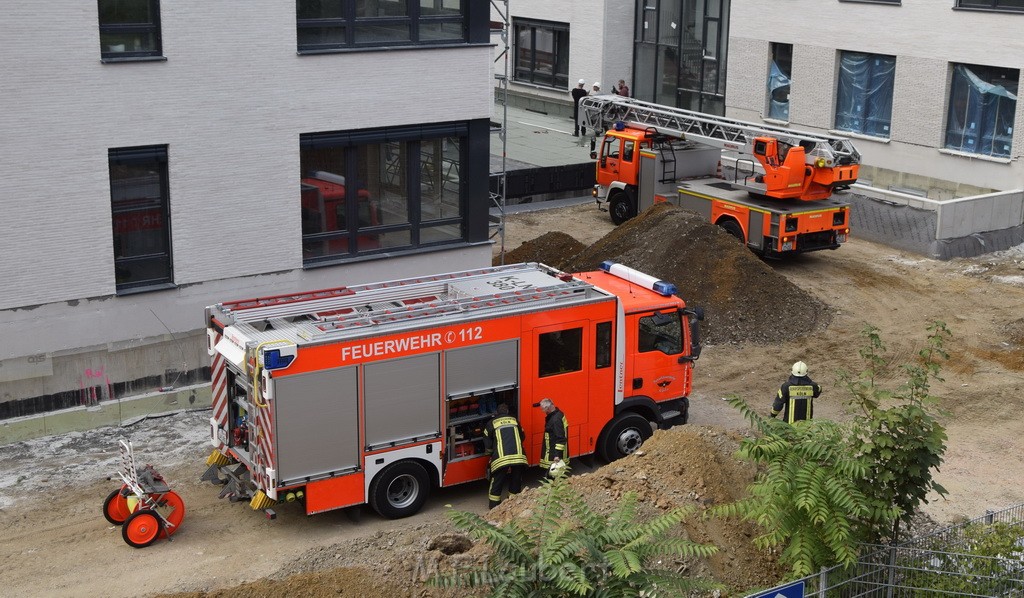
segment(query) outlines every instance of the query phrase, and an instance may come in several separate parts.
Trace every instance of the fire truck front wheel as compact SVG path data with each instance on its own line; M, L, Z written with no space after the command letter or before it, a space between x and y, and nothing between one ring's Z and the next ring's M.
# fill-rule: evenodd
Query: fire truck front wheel
M598 448L600 457L608 463L626 456L638 450L642 443L651 436L653 432L650 422L639 414L626 412L619 415L613 420L605 430L600 440Z
M430 486L429 476L426 471L420 464L410 461L403 461L389 465L375 477L370 487L370 504L381 516L391 519L401 518L413 515L419 511L429 496Z
M636 211L631 197L629 193L623 190L620 190L612 193L609 199L609 214L614 224L619 225L636 216Z

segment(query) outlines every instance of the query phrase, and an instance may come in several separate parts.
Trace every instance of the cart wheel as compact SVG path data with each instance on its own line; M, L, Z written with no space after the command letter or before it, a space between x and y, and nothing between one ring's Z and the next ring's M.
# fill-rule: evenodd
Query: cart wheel
M122 537L127 544L136 548L147 547L155 541L161 532L162 525L158 515L150 509L142 509L129 516L122 527Z
M179 528L185 516L185 507L184 502L176 492L172 491L168 491L164 495L158 506L158 511L170 525L162 524L158 537L162 539L174 534Z
M127 486L122 486L121 488L113 491L107 496L103 503L103 514L107 521L115 525L122 525L131 513L128 506L126 497L122 493Z

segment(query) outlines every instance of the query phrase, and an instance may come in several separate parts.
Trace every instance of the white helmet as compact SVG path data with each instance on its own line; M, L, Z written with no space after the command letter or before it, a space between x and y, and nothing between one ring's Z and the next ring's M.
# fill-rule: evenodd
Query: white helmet
M793 364L792 369L792 375L800 377L806 376L807 372L807 366L803 361L798 361Z
M566 465L563 460L559 460L552 463L549 468L549 472L553 478L554 477L560 475L565 471Z

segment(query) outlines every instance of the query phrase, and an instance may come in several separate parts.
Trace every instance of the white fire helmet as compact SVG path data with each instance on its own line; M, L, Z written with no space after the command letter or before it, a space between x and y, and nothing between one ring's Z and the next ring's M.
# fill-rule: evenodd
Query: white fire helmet
M564 460L559 460L552 463L549 468L549 472L553 478L554 477L563 474L566 467Z
M808 369L805 363L801 361L798 361L793 364L792 369L792 375L800 377L806 376Z

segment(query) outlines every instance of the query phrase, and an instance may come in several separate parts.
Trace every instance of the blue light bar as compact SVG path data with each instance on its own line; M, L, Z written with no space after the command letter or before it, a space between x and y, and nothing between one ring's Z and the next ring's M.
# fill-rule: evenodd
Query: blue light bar
M672 283L660 280L634 269L610 260L601 263L599 267L603 271L627 281L651 290L664 296L670 296L677 294L677 287Z

